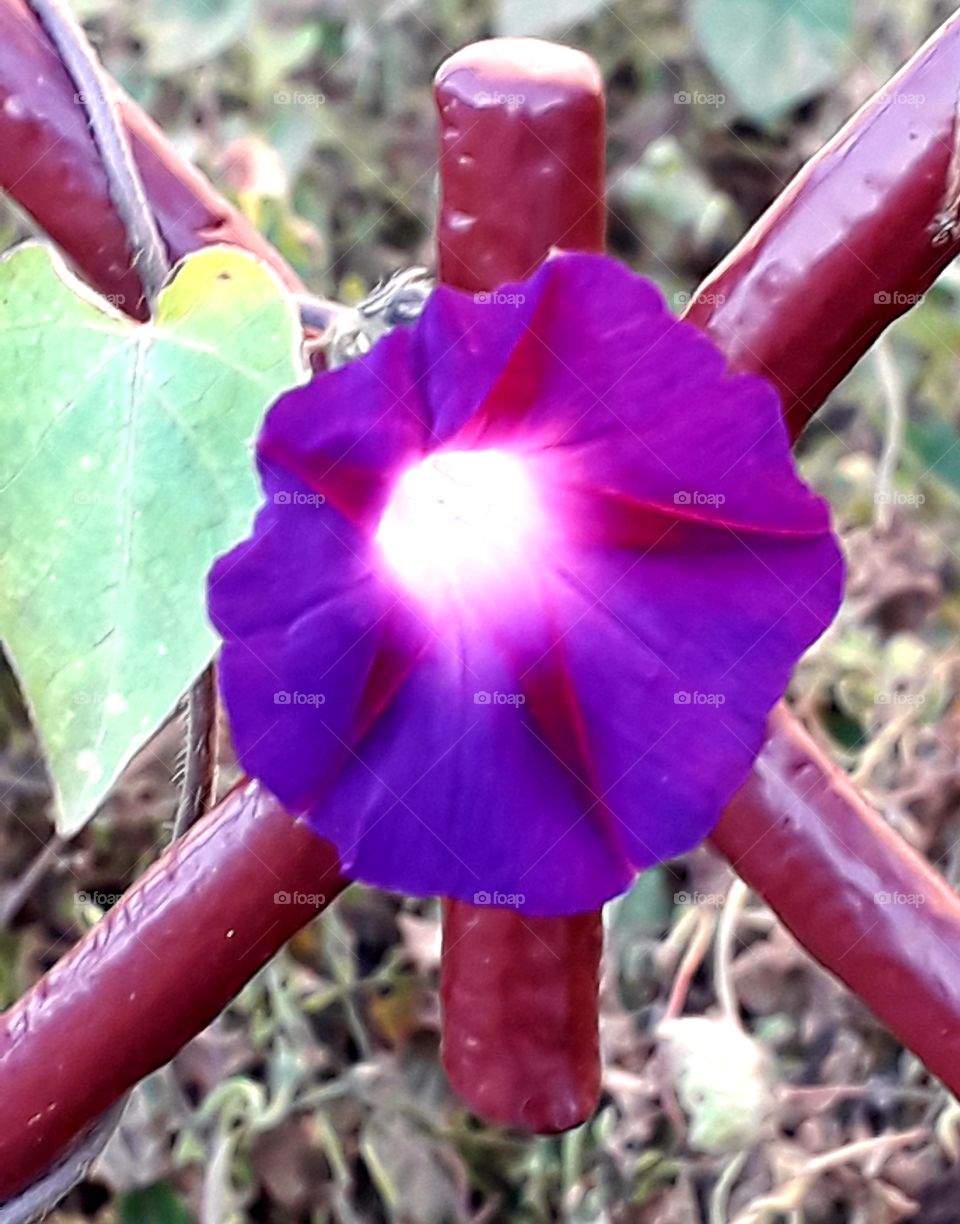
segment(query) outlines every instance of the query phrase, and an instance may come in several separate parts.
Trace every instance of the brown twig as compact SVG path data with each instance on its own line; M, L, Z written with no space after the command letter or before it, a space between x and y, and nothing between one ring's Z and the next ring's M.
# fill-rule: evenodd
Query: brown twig
M56 49L76 89L75 99L83 108L99 151L108 180L111 200L123 223L147 299L152 304L170 273L169 259L132 153L127 131L120 116L113 89L79 23L57 0L27 0L28 5Z
M218 729L218 707L215 665L211 663L192 686L187 700L186 723L186 736L183 756L184 770L177 811L174 820L172 839L178 839L208 810L213 800L216 784L219 734Z

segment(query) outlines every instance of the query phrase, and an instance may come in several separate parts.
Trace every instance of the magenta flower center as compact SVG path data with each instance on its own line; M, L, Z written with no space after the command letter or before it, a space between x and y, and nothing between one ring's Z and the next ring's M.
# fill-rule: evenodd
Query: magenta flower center
M527 463L517 455L502 449L438 452L407 469L399 479L375 534L387 562L412 593L426 599L450 597L504 583L530 560L531 548L542 527L543 513Z

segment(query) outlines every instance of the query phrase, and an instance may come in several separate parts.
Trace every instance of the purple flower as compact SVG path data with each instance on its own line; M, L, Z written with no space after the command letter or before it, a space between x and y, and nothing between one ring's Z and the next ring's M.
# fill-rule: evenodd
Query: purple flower
M606 257L562 253L525 282L477 297L438 287L417 324L388 334L366 357L285 395L268 414L257 448L266 499L250 538L216 563L210 580L210 614L224 641L219 677L242 765L337 846L345 872L369 883L414 894L506 897L531 914L567 914L593 908L628 887L636 871L691 849L707 835L761 747L767 713L782 694L798 656L830 623L841 597L842 565L825 508L796 475L775 391L760 377L727 375L722 355L705 336L670 316L655 288Z

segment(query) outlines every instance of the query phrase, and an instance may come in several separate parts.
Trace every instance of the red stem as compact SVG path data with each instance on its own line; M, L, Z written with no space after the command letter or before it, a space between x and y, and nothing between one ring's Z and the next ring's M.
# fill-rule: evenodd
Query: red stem
M940 1065L960 1016L960 1005L949 1002L953 946L960 946L960 913L952 896L931 885L930 870L850 792L846 781L784 714L777 714L757 769L721 822L712 839L784 918L796 936L873 1007L880 1018L958 1090L960 1069ZM734 326L742 320L758 365L791 391L792 419L800 423L846 369L828 329L846 330L842 248L874 251L866 269L853 260L847 285L861 320L848 337L850 362L874 337L892 313L860 287L877 270L897 269L883 289L892 299L930 281L956 251L955 241L936 247L916 239L943 209L954 133L960 40L956 19L941 30L898 79L901 94L925 92L924 106L908 113L914 135L904 128L906 110L894 103L860 116L845 136L818 158L815 180L804 180L824 211L809 218L813 227L853 216L808 274L801 261L790 273L790 297L775 296L778 205L740 245L722 269L727 300L715 310L698 301L693 317L711 329L739 362ZM151 874L150 906L137 906L137 924L162 918L173 937L164 952L165 1006L131 1012L127 984L157 966L135 936L110 944L110 969L93 1004L86 986L110 929L101 923L58 968L55 992L45 978L0 1020L0 1101L22 1100L23 1117L0 1111L0 1198L13 1193L56 1158L70 1133L78 1133L141 1075L161 1064L231 998L243 979L217 973L224 941L211 951L197 922L212 878L237 872L238 840L227 835L205 842L208 868L202 887L168 889L179 878L179 858L207 826L206 822L166 854ZM0 0L0 181L106 293L136 297L121 229L106 198L106 182L63 70L17 0ZM259 251L282 272L283 260L181 160L131 102L124 105L138 159L172 254L219 239ZM310 853L300 826L271 807L263 825L272 844L266 857L289 890ZM232 893L219 889L219 930L240 911L272 910L273 878L266 872ZM875 906L873 879L936 897L936 907ZM57 1080L57 1093L45 1090L44 1078L56 1043L71 1056L73 1080ZM836 311L822 316L804 305L826 272L835 279ZM292 931L283 920L264 932L255 964L281 947ZM788 250L803 251L797 219L806 204L794 195L783 223L795 228ZM46 1041L34 1047L16 1017L40 1014ZM877 964L885 965L885 980L910 982L911 998L876 988ZM778 346L778 334L792 327L798 311L808 322L792 343L808 353ZM104 920L120 929L139 887ZM802 863L779 848L787 821ZM225 832L239 804L236 793L211 818L223 815ZM767 279L760 281L754 233L761 232ZM332 865L324 848L311 887ZM868 143L855 138L861 121L872 129ZM852 870L848 844L868 867ZM916 1018L924 1011L936 1018L924 1032ZM799 901L797 870L810 887ZM739 278L751 282L750 297L738 293ZM125 1067L122 1077L105 1066L115 1059ZM177 995L176 1017L171 1018L167 1001ZM844 922L834 926L842 899Z
M293 934L335 898L348 882L338 872L335 850L251 782L234 789L213 812L159 859L107 914L43 979L4 1014L0 1037L0 1101L0 1201L18 1193L44 1173L54 1157L131 1086L163 1064L219 1014L223 1007Z
M933 868L903 841L823 755L782 708L771 719L771 734L749 779L726 810L711 840L746 882L764 896L788 928L821 964L845 982L923 1063L955 1093L960 1086L960 900Z
M580 52L550 44L499 40L472 45L445 62L436 79L441 145L438 238L440 279L468 291L487 291L531 273L554 245L599 252L605 245L603 82L594 63ZM509 909L480 908L449 900L444 905L441 987L444 1064L454 1089L474 1111L489 1121L542 1133L566 1130L588 1118L595 1108L600 1090L598 991L603 916L598 911L569 918L532 919Z
M958 252L958 236L944 224L960 207L958 100L960 93L960 15L955 15L893 80L819 153L702 287L687 314L727 350L736 369L764 372L780 385L787 421L795 437L824 398L889 322L914 303ZM748 781L725 812L710 840L748 884L766 898L785 924L821 964L847 983L889 1029L952 1089L960 1090L960 985L956 950L960 945L960 902L939 877L890 830L784 709L771 718L767 743Z
M0 0L0 186L63 248L90 283L131 315L146 318L141 285L133 266L124 229L109 198L107 179L74 87L57 54L23 0ZM276 250L186 162L136 103L121 93L121 112L131 140L132 150L172 262L203 245L227 242L252 251L273 267L288 286L302 293L302 283Z
M794 437L884 329L917 302L960 249L960 14L955 14L892 80L886 84L800 172L762 218L698 290L685 316L704 328L726 352L734 369L763 372L781 388L785 415Z
M565 1131L592 1115L599 1097L601 1072L598 1020L598 988L603 926L599 911L568 918L528 919L509 909L481 908L450 900L444 902L441 992L443 1022L443 1062L454 1089L473 1111L488 1121L542 1134Z

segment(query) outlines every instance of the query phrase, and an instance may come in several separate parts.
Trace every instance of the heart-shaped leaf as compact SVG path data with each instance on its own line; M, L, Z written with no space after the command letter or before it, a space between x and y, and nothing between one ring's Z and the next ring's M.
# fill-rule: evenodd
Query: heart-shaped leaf
M743 0L694 0L691 17L694 31L707 60L721 82L728 88L744 113L762 122L775 121L794 104L817 93L841 72L850 59L853 28L853 8L851 0Z
M32 710L60 802L58 828L73 834L95 810L123 766L161 723L211 656L216 642L204 614L204 581L210 562L244 534L260 497L248 446L270 401L305 377L296 306L271 271L240 250L213 247L186 259L161 294L151 323L134 323L79 282L50 248L32 242L10 252L0 264L0 630Z
M555 0L549 5L544 5L541 0L496 0L494 8L494 23L497 34L505 36L541 36L568 32L572 26L595 17L610 4L612 0Z

